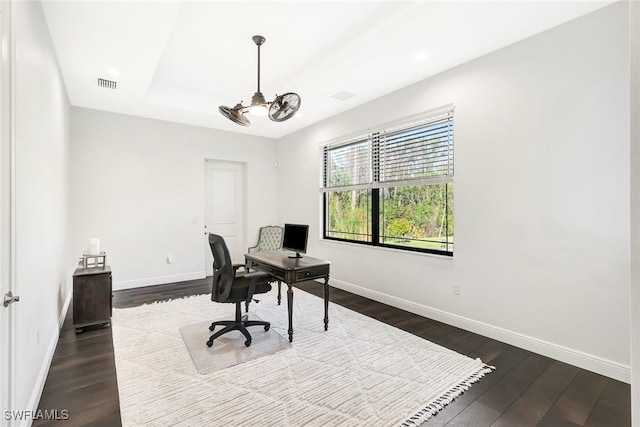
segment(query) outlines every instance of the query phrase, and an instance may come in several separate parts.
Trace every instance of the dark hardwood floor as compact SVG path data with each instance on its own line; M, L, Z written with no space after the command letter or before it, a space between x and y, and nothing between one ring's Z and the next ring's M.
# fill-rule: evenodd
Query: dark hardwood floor
M424 427L447 426L481 427L485 426L598 427L631 427L630 385L485 337L438 322L337 289L331 288L331 301L471 357L479 357L486 363L496 367L495 371L486 376L434 417L425 423ZM67 410L70 418L65 421L34 421L33 426L63 425L68 426L121 426L111 329L98 326L88 328L77 336L72 326L71 309L64 323L39 406L42 410ZM208 279L114 292L114 307L120 308L210 292L210 279ZM318 296L322 296L322 286L314 282L305 282L298 287Z

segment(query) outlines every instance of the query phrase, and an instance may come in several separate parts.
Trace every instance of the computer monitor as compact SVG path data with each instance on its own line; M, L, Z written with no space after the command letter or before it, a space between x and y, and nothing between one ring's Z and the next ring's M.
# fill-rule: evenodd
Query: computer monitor
M295 252L295 255L289 256L291 258L302 258L301 253L306 253L309 225L293 224L284 224L284 235L282 248L285 250L289 250Z

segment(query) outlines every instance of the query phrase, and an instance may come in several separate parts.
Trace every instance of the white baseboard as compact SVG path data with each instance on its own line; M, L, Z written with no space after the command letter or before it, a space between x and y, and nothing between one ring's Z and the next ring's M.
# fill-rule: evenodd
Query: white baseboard
M206 274L203 270L198 272L194 272L164 276L159 276L133 280L113 282L113 290L122 290L168 283L179 282L206 278Z
M63 305L63 308L60 314L58 321L59 330L61 330L69 308L73 293L72 289L71 288L68 292Z
M491 338L512 345L609 377L627 383L631 383L631 370L630 366L619 363L577 350L495 326L458 315L375 291L350 283L331 278L331 286L365 297L435 320Z
M59 315L58 324L58 328L55 334L51 338L39 372L27 407L31 409L33 415L37 412L39 404L53 358L58 342L60 333L69 308L72 297L72 290L69 290L66 297L61 311ZM33 420L31 419L25 419L20 422L20 425L26 427L31 427Z

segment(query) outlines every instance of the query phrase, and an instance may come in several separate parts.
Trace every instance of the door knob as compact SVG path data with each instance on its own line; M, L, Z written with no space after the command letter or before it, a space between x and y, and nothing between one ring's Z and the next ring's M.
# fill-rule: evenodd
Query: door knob
M21 299L20 298L19 296L13 296L12 292L10 291L4 295L4 304L3 302L4 307L8 307L11 303L17 302Z

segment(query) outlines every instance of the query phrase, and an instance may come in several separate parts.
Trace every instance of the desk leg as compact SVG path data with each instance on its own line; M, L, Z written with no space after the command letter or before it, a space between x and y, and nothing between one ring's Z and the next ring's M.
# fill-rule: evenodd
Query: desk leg
M328 329L329 318L328 317L329 291L329 287L328 283L329 279L328 276L325 278L323 290L324 298L324 328L326 332Z
M289 337L289 341L292 342L293 340L293 328L292 324L293 304L293 294L292 285L287 283L288 287L287 293L288 307L288 315L289 327L288 331Z
M278 292L277 299L278 305L281 305L281 282L282 281L278 280Z

